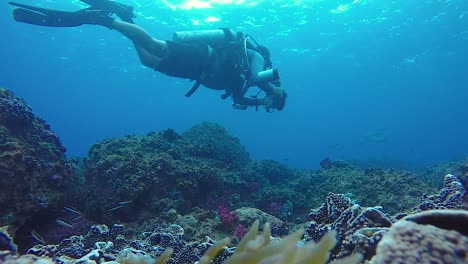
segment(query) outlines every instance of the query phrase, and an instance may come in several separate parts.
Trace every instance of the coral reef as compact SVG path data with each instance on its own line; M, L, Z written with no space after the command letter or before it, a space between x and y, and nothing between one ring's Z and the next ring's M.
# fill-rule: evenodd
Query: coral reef
M348 209L353 204L350 198L343 194L336 194L330 192L327 196L325 202L317 209L312 210L309 214L309 217L314 221L320 223L330 223L334 221L342 214L344 210Z
M239 139L230 135L225 129L225 128L218 124L209 122L204 122L185 131L182 135L182 137L190 141L192 146L191 149L191 154L195 156L204 157L222 162L222 166L226 166L233 169L239 169L245 166L250 161L249 154L241 144Z
M29 250L28 254L40 257L48 257L54 259L80 259L86 256L97 254L108 260L114 260L120 255L128 255L129 250L134 253L139 253L153 259L157 259L163 253L166 248L172 248L174 252L169 263L192 263L201 257L201 252L207 249L208 244L202 243L187 243L182 240L183 230L180 226L172 225L165 228L158 228L152 232L144 232L140 236L133 240L127 240L123 235L125 231L123 226L119 225L115 225L110 228L104 225L96 225L91 227L87 234L83 236L73 236L63 240L59 245L37 245Z
M293 179L297 177L297 171L291 169L285 165L273 160L263 160L261 161L253 161L248 164L244 169L244 173L250 176L251 179L268 183L275 184L279 183L286 182Z
M364 208L357 204L353 204L347 196L340 194L329 193L324 204L311 212L310 216L313 220L307 225L306 232L305 241L317 241L322 238L325 234L331 231L337 232L338 241L337 245L332 253L332 258L340 258L351 255L353 253L359 253L368 258L373 256L378 243L386 231L392 224L392 218L383 212L382 207L372 207Z
M48 258L43 258L30 255L26 255L20 256L12 254L11 253L10 251L0 251L0 263L5 264L18 264L22 263L29 264L55 264L55 263L52 259Z
M442 210L432 210L413 215L407 216L393 225L378 245L376 255L373 263L379 264L392 263L406 263L410 264L423 263L468 263L468 230L466 226L468 222L468 211Z
M274 236L283 236L289 234L289 227L285 222L278 218L270 214L264 212L255 208L243 207L235 210L238 217L240 224L244 226L250 226L254 221L258 220L260 224L260 228L264 226L264 224L269 223L270 228L271 232Z
M429 195L423 195L422 199L422 203L415 208L416 211L423 211L435 209L464 209L464 202L463 202L466 190L465 189L462 182L459 180L452 174L447 174L444 179L444 185L438 194L427 196Z
M236 212L231 211L226 207L224 205L220 204L218 207L218 216L221 223L222 227L229 229L231 229L237 224L238 220L238 216Z
M28 251L28 255L19 257L8 251L0 251L0 260L9 263L20 263L14 261L29 261L33 263L122 263L166 263L170 264L193 263L206 264L210 263L217 264L224 263L228 264L247 263L264 263L264 261L275 261L275 263L312 263L327 263L330 255L330 250L336 245L335 232L327 233L317 244L313 242L302 243L298 246L304 230L299 230L281 239L276 239L272 237L269 223L265 223L262 235L257 235L259 228L259 223L257 219L235 248L228 248L229 239L224 239L216 242L208 238L206 242L194 242L188 243L182 240L183 230L180 226L173 225L150 232L143 233L139 238L131 241L125 239L122 234L123 230L122 226L116 225L109 229L105 226L93 226L85 236L73 236L64 240L58 245L37 245ZM335 263L358 263L361 259L360 255L353 255Z
M354 253L358 253L363 255L365 259L370 259L376 254L377 248L383 238L389 230L394 229L394 223L405 216L407 213L402 213L391 216L384 212L382 207L362 207L358 204L352 202L346 195L340 194L329 193L326 198L324 203L318 208L311 211L310 216L312 220L307 226L306 231L305 241L318 241L326 233L332 231L336 231L338 235L338 241L337 246L332 252L332 258L341 258ZM433 225L443 229L450 230L454 229L466 238L468 231L464 225L467 215L466 211L457 211L453 212L448 209L463 209L463 196L465 191L460 180L453 175L449 174L445 176L444 186L438 194L428 196L423 194L421 205L414 208L410 215L404 218L405 221L411 221L426 225ZM419 212L433 209L446 209L438 211L427 211L427 214L414 214ZM392 263L388 257L383 263ZM467 254L466 250L461 252ZM429 233L435 231L431 229ZM431 250L426 248L423 250Z
M59 139L50 129L49 125L43 120L35 116L24 100L17 97L10 91L0 88L0 207L0 226L9 225L11 230L15 235L15 240L26 240L32 229L46 221L41 217L50 213L50 211L62 207L75 188L73 167L67 161L64 154L65 150Z
M60 140L43 120L34 116L30 107L6 89L0 89L0 237L0 263L26 262L31 263L166 263L247 263L293 263L339 261L359 262L361 258L383 264L406 256L412 264L434 258L455 262L467 262L466 211L450 211L454 209L467 209L468 164L454 163L429 169L421 177L409 172L392 169L360 169L344 161L322 160L320 170L295 170L273 160L251 161L243 146L219 124L205 122L180 134L170 129L139 136L128 136L103 140L93 145L84 160L66 160ZM416 246L413 237L422 238L424 242ZM442 179L440 172L454 172ZM441 183L443 187L437 194L435 187ZM256 235L261 227L264 233ZM227 247L238 243L237 248Z
M419 197L426 193L434 193L436 189L427 185L416 175L412 173L390 169L370 169L364 170L349 166L340 166L319 170L306 170L298 177L290 183L290 188L306 197L305 203L309 205L319 206L322 202L320 197L325 197L328 192L339 193L345 193L361 205L370 206L377 204L383 207L385 211L392 214L406 210L415 206L420 202Z
M203 123L179 135L174 130L168 130L157 133L152 132L144 136L133 136L104 140L92 146L85 161L84 173L89 192L86 203L86 212L97 221L110 224L116 221L131 222L140 222L151 215L165 221L174 221L177 215L187 215L196 207L212 210L217 210L220 204L228 208L254 207L282 219L296 223L303 222L310 205L321 204L319 199L331 191L338 193L350 192L349 196L364 205L380 204L388 213L395 213L416 206L421 195L435 191L423 183L416 175L403 171L374 169L364 170L355 168L344 162L329 161L329 166L325 169L316 171L308 170L303 171L293 170L275 161L249 161L247 154L236 138L229 136L225 130L217 124ZM222 155L222 151L231 154Z
M85 168L84 173L89 192L86 207L88 214L94 216L96 220L108 223L118 220L123 221L133 221L145 213L151 213L156 214L173 209L182 214L189 213L193 207L205 205L210 196L221 196L224 185L236 178L235 172L231 171L231 166L243 164L248 156L236 139L228 136L224 130L213 124L206 123L184 133L182 137L172 130L168 130L158 133L150 133L145 136L130 136L122 138L104 140L92 146L85 161ZM226 160L226 156L220 156L221 148L235 156ZM211 137L212 141L192 139L197 135L204 139Z
M299 240L303 234L303 230L299 230L291 234L277 242L273 243L271 237L271 231L268 224L265 224L262 235L257 236L259 225L259 221L255 221L251 228L239 243L232 256L226 259L224 263L228 264L259 263L287 263L291 264L308 263L327 263L329 256L329 251L335 246L336 240L333 232L327 234L316 244L311 242L298 246ZM214 258L221 249L229 243L228 239L220 242L211 248L203 255L198 264L210 264ZM335 263L359 263L361 259L359 255L354 255Z
M425 170L419 173L420 177L429 185L434 187L438 189L442 188L444 184L444 178L440 177L442 175L451 174L455 174L460 177L463 174L458 175L457 173L464 163L461 161L452 161L454 162L449 162L441 164L436 164L424 169Z
M3 250L5 250L15 254L17 253L17 245L14 243L13 238L9 232L8 231L8 227L5 226L0 228L0 251Z

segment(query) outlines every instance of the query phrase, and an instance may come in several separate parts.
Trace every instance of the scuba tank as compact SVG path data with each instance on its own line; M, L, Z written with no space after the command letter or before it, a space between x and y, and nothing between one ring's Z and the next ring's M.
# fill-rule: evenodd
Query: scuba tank
M214 46L224 44L224 43L236 41L237 35L233 30L225 28L221 28L223 29L203 30L185 31L175 32L173 36L173 40L177 42L199 42L210 45Z

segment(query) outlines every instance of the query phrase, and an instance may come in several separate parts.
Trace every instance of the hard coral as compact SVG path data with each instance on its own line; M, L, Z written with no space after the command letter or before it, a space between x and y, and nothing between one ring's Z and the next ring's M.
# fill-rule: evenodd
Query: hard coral
M322 204L320 208L313 210L309 213L309 217L313 220L319 223L330 223L336 220L341 214L341 213L352 205L351 199L343 194L336 194L331 192L327 195L325 203Z
M460 172L460 166L462 166L463 162L459 161L452 161L454 162L450 162L439 164L434 165L427 168L423 171L417 174L427 183L432 186L436 187L438 189L442 188L444 184L444 177L441 177L441 175L453 174L455 172ZM457 176L461 176L463 174L459 175L457 173Z
M230 239L225 239L215 242L209 238L203 243L197 242L187 243L182 240L183 230L180 226L172 225L165 228L158 228L153 232L146 232L142 234L135 240L130 241L121 236L124 231L122 226L114 225L111 229L104 226L93 226L85 236L74 236L64 240L58 245L38 245L28 251L31 259L55 260L60 263L166 263L170 264L193 263L231 264L278 263L276 264L326 263L336 242L334 231L324 236L317 244L313 242L303 243L300 239L304 230L299 230L282 239L272 238L269 222L264 225L263 234L257 236L259 228L259 221L255 221L251 228L243 237L236 248L227 248ZM359 263L361 258L358 254L333 263ZM8 251L4 257L0 252L0 260L12 258Z
M415 215L411 215L395 223L379 244L377 248L377 253L374 263L378 264L393 263L406 263L410 264L423 263L468 263L468 231L466 225L468 222L468 212L464 211L448 210L430 210Z
M43 258L27 255L22 256L18 256L13 254L12 255L10 251L0 251L0 263L5 264L55 264L55 263L52 259L48 258Z
M350 164L346 162L341 160L333 161L329 158L327 157L320 162L320 165L322 169L326 170L334 168L338 169L343 168L350 167Z
M429 195L423 195L422 199L422 203L415 208L416 211L423 211L435 209L461 209L464 207L464 203L465 189L461 181L451 174L447 174L444 179L444 186L438 194L427 196Z
M415 206L420 202L419 197L426 193L434 193L436 189L429 186L416 175L408 172L389 169L372 169L364 170L350 166L342 168L333 168L328 170L306 171L291 181L296 191L307 197L306 204L313 205L320 205L322 201L318 198L326 196L328 192L341 193L352 193L352 198L362 205L371 206L377 204L383 207L387 213L397 213L406 210Z
M336 258L340 259L353 253L359 253L368 259L373 256L378 243L388 228L392 223L392 219L384 213L381 207L371 207L365 208L357 204L353 204L343 195L339 195L331 193L327 197L326 202L319 210L314 210L311 215L315 220L310 222L307 227L305 241L317 241L322 238L325 234L331 231L337 232L338 236L337 246L333 252L332 258Z
M235 211L239 218L239 223L243 224L244 226L248 226L256 220L260 221L260 227L263 227L267 223L269 223L271 231L274 236L286 236L289 232L288 225L283 221L276 217L270 214L264 212L258 209L249 207L242 207L235 210Z
M244 172L249 175L251 179L255 179L258 181L266 182L270 182L271 184L275 184L281 182L287 181L293 179L297 176L296 171L292 170L287 166L276 161L270 160L262 160L260 161L252 161L245 167Z
M215 123L205 122L189 129L182 134L182 136L191 141L191 151L193 155L217 160L222 162L227 167L236 169L241 168L247 164L250 160L249 155L241 144L239 139L230 135L223 127Z
M152 132L144 136L130 136L104 140L92 146L86 159L84 173L89 191L86 207L88 213L103 223L112 223L116 221L130 222L144 217L148 218L147 212L159 216L163 212L173 209L182 215L190 213L193 207L205 205L210 196L216 196L222 192L224 184L232 179L234 172L230 171L218 155L209 156L194 154L194 148L204 142L208 144L205 138L210 137L214 140L219 140L218 151L226 150L227 152L236 150L236 157L242 160L241 146L222 129L222 133L215 129L214 135L209 134L210 129L205 130L203 125L180 136L173 131L166 130L159 133ZM225 150L223 144L229 145Z

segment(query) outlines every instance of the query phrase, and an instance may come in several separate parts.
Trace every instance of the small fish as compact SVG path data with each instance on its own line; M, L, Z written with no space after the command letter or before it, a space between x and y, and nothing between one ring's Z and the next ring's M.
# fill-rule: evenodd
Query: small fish
M41 207L46 208L48 207L48 202L44 202L37 204Z
M56 223L57 223L62 226L69 228L73 228L73 225L65 220L61 219L56 219Z
M126 205L132 202L132 200L128 200L130 201L122 201L117 204L121 205Z
M65 210L70 212L73 213L81 215L81 213L76 209L70 206L67 205L65 206L64 207Z
M31 236L38 242L41 244L45 244L44 245L46 244L44 239L34 230L31 231Z
M117 210L125 206L121 205L119 205L119 206L109 209L106 211L111 212Z
M79 216L73 219L72 218L72 222L74 222L82 217L80 214Z

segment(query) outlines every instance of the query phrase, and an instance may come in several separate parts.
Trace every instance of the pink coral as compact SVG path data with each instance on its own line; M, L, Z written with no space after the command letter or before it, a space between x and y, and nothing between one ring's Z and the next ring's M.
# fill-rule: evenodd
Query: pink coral
M248 231L246 227L241 224L238 224L233 233L234 236L239 239L239 241L242 239L247 232Z
M220 220L223 227L227 228L231 228L234 226L238 219L238 215L233 211L230 211L224 204L219 204L218 207L218 215Z

